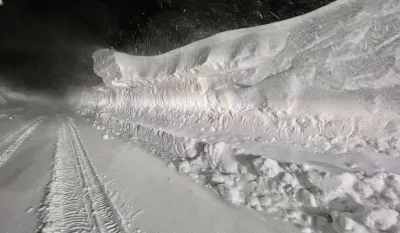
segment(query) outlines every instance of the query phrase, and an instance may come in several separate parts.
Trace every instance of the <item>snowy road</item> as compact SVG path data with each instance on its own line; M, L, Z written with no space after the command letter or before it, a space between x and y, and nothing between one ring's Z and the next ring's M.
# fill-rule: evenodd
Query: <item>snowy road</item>
M0 179L0 233L39 232L103 232L249 233L254 232L351 233L400 233L400 26L400 0L340 0L313 12L292 19L257 27L224 32L157 56L136 56L106 48L93 52L93 71L104 82L94 87L70 89L64 102L5 90L3 104L13 100L30 101L31 105L9 104L0 109ZM57 110L58 106L69 106L75 114ZM34 103L46 103L44 107Z
M8 115L0 120L0 129L2 133L0 145L0 232L8 233L23 232L180 232L295 232L300 230L292 225L282 226L281 222L247 209L232 206L221 200L213 191L192 181L189 177L183 176L167 166L165 162L153 155L131 144L124 142L120 139L110 140L103 140L101 132L94 129L88 121L66 114L51 113L39 108L27 107L16 112L8 110Z

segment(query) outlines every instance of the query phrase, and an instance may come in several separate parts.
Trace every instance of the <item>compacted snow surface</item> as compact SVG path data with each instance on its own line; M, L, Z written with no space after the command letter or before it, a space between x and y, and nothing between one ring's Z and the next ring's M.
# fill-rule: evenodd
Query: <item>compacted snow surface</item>
M0 144L0 206L10 207L10 211L1 211L0 222L1 232L197 232L361 232L400 232L400 0L340 0L314 12L285 21L258 27L225 32L159 56L138 57L107 49L96 51L93 55L95 72L105 84L83 91L71 93L69 102L84 119L64 114L49 113L47 108L32 110L31 106L12 106L9 102L0 123L9 133L2 138ZM22 192L19 188L27 186L27 179L35 186ZM36 145L46 145L31 151L26 149ZM31 157L30 162L17 163ZM11 121L18 125L13 131Z
M169 168L166 163L139 148L134 144L129 144L120 140L103 140L100 132L91 127L89 120L49 111L46 107L20 105L21 111L14 113L7 111L7 118L0 119L0 130L5 134L1 137L0 150L0 205L3 211L0 212L0 232L8 233L21 232L177 232L266 232L266 228L276 232L282 229L278 220L264 220L262 216L227 205L220 200L218 196ZM283 227L291 233L297 229L293 226Z

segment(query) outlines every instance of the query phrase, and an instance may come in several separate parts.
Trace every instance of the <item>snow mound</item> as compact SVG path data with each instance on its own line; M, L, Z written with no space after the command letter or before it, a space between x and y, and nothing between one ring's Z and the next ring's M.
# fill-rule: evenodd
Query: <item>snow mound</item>
M104 98L116 98L111 101L113 105L128 108L133 104L139 103L140 107L162 112L167 109L181 112L195 112L228 113L229 121L239 124L238 116L248 118L255 122L255 128L246 129L249 135L261 130L260 136L274 137L281 142L286 141L314 151L352 152L362 150L382 152L396 156L391 140L399 135L398 125L400 110L398 91L400 87L400 52L398 38L399 31L398 4L394 1L369 1L339 1L304 16L281 22L253 28L224 32L162 55L150 57L137 57L107 49L97 51L93 54L95 71L104 81L109 96Z
M134 56L107 49L96 51L93 55L95 73L103 79L104 84L83 92L80 99L70 99L80 105L80 114L91 114L96 117L95 127L138 144L159 154L180 172L212 188L229 202L276 214L302 227L304 232L372 232L398 232L400 228L398 217L400 196L398 188L400 157L400 7L400 0L340 0L313 12L293 19L262 26L225 32L158 56L146 57Z
M135 122L119 120L103 112L94 123L95 127L102 126L106 132L120 136L156 153L169 162L168 167L174 168L181 173L186 174L195 181L213 189L226 201L233 204L246 206L255 210L278 215L282 220L292 222L311 232L330 232L334 230L339 233L346 232L397 232L400 228L400 222L397 218L400 210L400 174L388 172L372 172L356 170L330 170L306 163L299 164L291 162L283 162L270 158L266 155L244 154L245 150L235 145L218 142L214 144L193 138L181 137Z

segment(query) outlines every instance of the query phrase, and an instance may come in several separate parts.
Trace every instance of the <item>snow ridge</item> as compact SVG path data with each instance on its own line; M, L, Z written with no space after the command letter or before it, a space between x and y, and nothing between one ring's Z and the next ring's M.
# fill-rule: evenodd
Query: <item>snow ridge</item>
M373 151L395 157L400 156L398 142L400 138L399 118L400 114L398 91L400 87L399 33L399 0L372 1L359 0L355 1L341 0L309 14L290 20L263 26L222 33L159 56L147 57L138 57L110 50L100 50L94 53L94 71L103 79L105 86L95 90L93 98L85 101L91 101L97 111L133 114L137 112L144 112L141 117L150 118L156 117L157 121L169 123L174 119L185 121L186 127L196 124L204 124L195 131L218 129L231 133L235 128L244 137L262 138L265 142L269 138L275 138L275 144L282 146L290 145L313 152L346 153ZM210 119L219 119L210 128ZM224 122L218 122L222 117Z

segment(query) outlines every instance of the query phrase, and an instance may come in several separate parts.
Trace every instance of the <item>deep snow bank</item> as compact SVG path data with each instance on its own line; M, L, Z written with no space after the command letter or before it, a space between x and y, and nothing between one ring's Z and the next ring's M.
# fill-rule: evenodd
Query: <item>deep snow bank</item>
M324 231L328 228L341 232L359 232L398 231L399 192L397 188L399 171L400 142L400 2L396 0L341 0L306 15L289 20L258 27L225 32L159 56L149 57L137 57L110 50L99 50L93 54L95 72L102 78L105 85L85 91L77 101L85 112L94 113L97 119L96 127L128 138L154 149L179 170L216 188L221 195L233 203L244 203L258 210L283 211L286 217L312 231Z
M136 57L110 50L99 50L93 54L95 72L102 78L111 94L105 98L117 98L111 101L113 105L131 107L136 104L142 108L181 111L208 111L215 113L228 114L229 122L234 122L239 116L251 119L256 127L243 131L250 135L275 137L277 141L285 141L302 144L302 148L307 147L317 151L349 152L366 149L390 153L392 148L390 140L400 132L393 125L399 124L400 104L399 106L400 68L399 28L400 22L398 1L374 1L339 1L307 15L281 22L253 28L224 32L162 55L153 57ZM314 144L322 141L328 143L322 146Z

